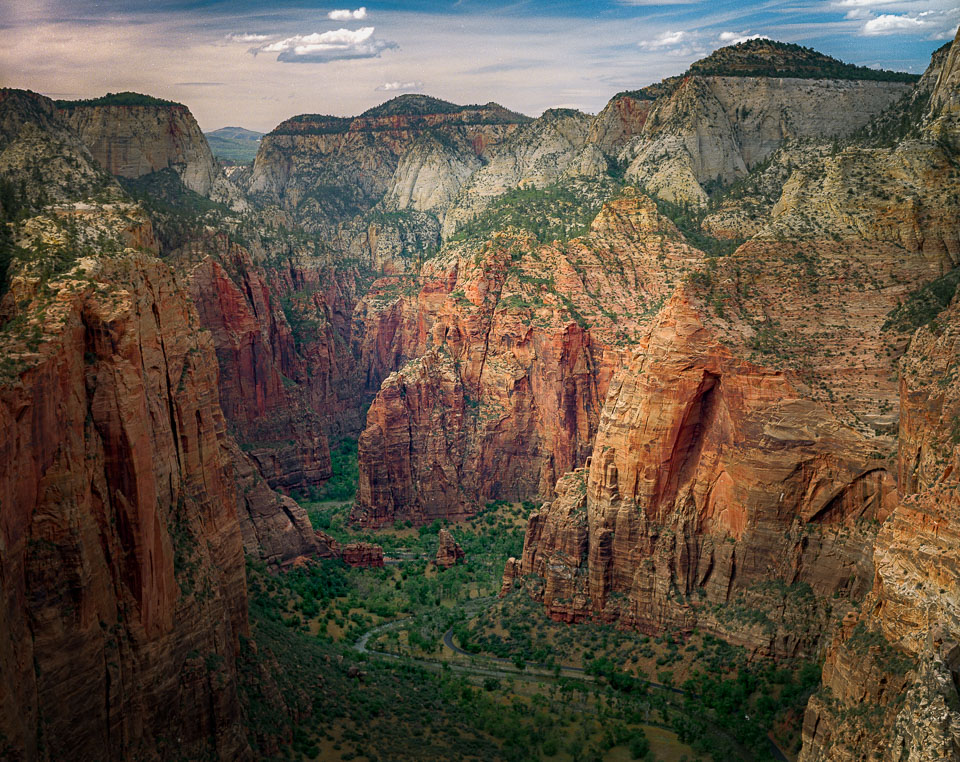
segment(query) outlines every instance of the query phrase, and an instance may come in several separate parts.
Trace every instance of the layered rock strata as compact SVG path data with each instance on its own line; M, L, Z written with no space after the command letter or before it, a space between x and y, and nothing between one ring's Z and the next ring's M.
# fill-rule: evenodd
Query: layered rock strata
M430 210L443 205L496 145L528 119L494 104L463 107L423 96L402 96L352 119L307 114L285 121L264 138L246 187L253 196L276 202L296 215L308 230L327 229L341 219L369 210L387 194L396 209Z
M96 100L73 102L61 108L61 116L82 140L98 163L108 172L118 177L135 178L168 168L174 169L188 189L240 209L249 207L242 196L226 177L215 159L199 126L187 107L180 104L136 105L109 105L109 95L102 104Z
M957 686L960 673L960 619L957 614L960 591L960 503L957 476L957 443L960 415L960 389L955 371L960 358L960 305L956 303L931 326L920 329L901 363L902 408L900 425L899 484L902 501L881 529L873 552L876 572L873 588L857 614L851 614L827 651L822 688L809 702L803 726L803 760L910 760L915 762L957 758L960 753L960 697Z
M235 667L239 636L247 629L243 551L227 436L216 393L217 369L212 347L169 268L150 256L129 251L104 261L90 256L62 280L47 282L49 296L29 296L30 281L13 281L17 326L4 325L4 379L0 389L0 505L0 538L4 603L0 610L1 729L13 751L31 759L121 759L184 754L237 760L249 754L241 729Z
M485 498L519 499L550 492L559 475L581 464L589 452L610 378L683 271L701 259L702 253L690 247L649 199L630 190L604 207L587 236L563 245L541 246L528 236L504 233L483 244L467 244L427 261L411 295L398 294L380 305L396 359L415 358L386 378L368 413L367 426L359 440L360 480L354 518L372 527L404 518L420 522L471 515ZM372 323L374 305L365 314Z

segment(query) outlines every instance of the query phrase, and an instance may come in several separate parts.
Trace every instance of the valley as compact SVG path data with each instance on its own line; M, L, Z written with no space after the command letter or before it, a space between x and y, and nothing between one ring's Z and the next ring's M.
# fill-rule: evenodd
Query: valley
M957 498L960 432L960 37L936 50L922 76L853 66L807 48L760 38L725 46L661 83L616 94L597 115L553 107L535 119L495 103L460 105L421 94L402 94L353 117L299 113L265 134L230 127L205 136L187 106L136 92L68 102L9 87L0 92L0 759L443 760L930 762L960 758L960 513Z

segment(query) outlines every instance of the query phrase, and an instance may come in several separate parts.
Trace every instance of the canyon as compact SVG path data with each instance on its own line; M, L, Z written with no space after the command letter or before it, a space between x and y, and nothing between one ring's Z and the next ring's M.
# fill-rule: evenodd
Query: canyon
M559 107L533 119L495 104L460 106L423 95L402 95L356 117L296 115L262 138L254 164L223 171L186 106L132 93L64 103L24 90L0 89L1 262L0 267L0 755L26 759L252 758L284 741L245 733L252 567L307 575L316 558L385 572L397 559L366 535L350 544L336 540L307 508L331 496L341 450L356 439L357 493L344 502L357 532L438 530L432 569L447 578L476 562L444 524L464 525L498 502L527 505L522 553L506 561L501 596L530 599L557 623L607 625L652 636L707 634L743 649L753 661L822 661L822 681L803 714L801 760L934 760L960 756L957 485L960 220L960 41L940 48L922 77L872 72L793 45L755 39L719 50L678 77L614 96L597 116ZM278 694L268 662L259 668L265 694Z

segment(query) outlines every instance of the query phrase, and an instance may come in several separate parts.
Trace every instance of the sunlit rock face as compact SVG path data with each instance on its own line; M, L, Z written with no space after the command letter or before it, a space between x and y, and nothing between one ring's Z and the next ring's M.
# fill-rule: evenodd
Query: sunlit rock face
M187 189L238 209L248 209L247 202L227 178L216 161L198 124L187 107L175 103L152 105L113 105L82 101L59 110L61 117L77 134L100 166L115 176L132 179L165 169L174 169Z
M590 451L612 375L640 339L682 270L702 260L703 254L685 243L672 223L660 215L650 199L631 190L603 207L587 235L562 245L540 245L528 235L497 233L487 242L452 247L423 265L420 290L392 304L378 325L393 338L392 348L411 360L385 380L370 409L359 443L360 481L354 518L372 527L405 518L420 522L471 515L483 499L519 499L551 492L558 476L582 464Z

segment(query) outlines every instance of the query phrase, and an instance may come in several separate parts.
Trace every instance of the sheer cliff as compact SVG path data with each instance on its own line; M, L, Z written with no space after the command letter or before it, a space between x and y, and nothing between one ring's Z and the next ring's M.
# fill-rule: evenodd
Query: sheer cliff
M857 607L882 569L873 547L881 523L886 531L897 503L897 425L901 394L897 381L897 361L909 343L913 328L911 304L956 265L957 177L950 148L923 135L886 149L851 148L791 173L767 225L731 256L708 260L690 273L650 326L632 359L616 373L607 394L589 464L558 481L557 498L531 517L522 558L508 567L508 583L523 586L558 620L610 619L652 633L668 628L706 629L760 652L776 655L815 654L836 620ZM895 187L911 196L909 203L888 194ZM745 619L736 614L746 607L758 614Z
M52 103L28 92L2 91L4 122L0 151L0 170L4 175L51 152L62 162L44 165L56 180L31 187L21 199L8 289L2 301L3 370L0 385L0 501L3 604L0 611L1 728L11 752L33 759L93 759L160 758L173 752L233 759L249 754L240 728L235 665L240 636L246 631L246 594L235 490L223 417L217 402L217 369L211 346L172 271L155 257L156 245L150 225L55 114Z
M104 170L51 101L26 91L4 90L0 92L0 173L4 222L0 340L3 346L0 374L0 561L4 604L0 608L0 729L3 755L33 759L248 758L237 691L237 653L248 626L243 550L279 563L318 547L301 508L272 492L231 438L220 404L218 355L181 278L160 258L158 241L148 216Z
M108 172L118 177L135 178L167 168L173 168L189 190L240 209L248 207L246 202L225 176L193 116L185 106L131 93L120 93L86 101L58 101L57 106L63 118L80 137L94 158Z

